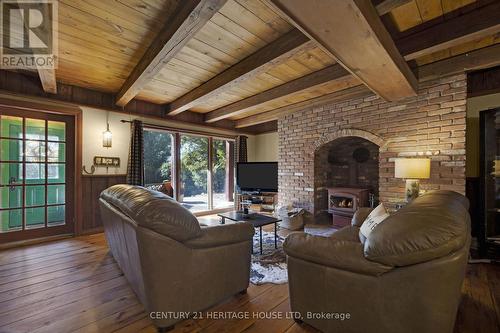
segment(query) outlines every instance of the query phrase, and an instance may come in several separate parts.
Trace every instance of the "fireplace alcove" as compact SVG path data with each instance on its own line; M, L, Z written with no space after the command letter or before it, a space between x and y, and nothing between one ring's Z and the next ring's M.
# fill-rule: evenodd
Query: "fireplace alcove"
M378 201L379 191L379 146L372 142L363 138L355 136L350 136L346 137L340 137L322 145L315 151L314 158L314 207L315 215L325 222L331 223L333 214L334 225L339 226L345 225L352 215L348 211L347 207L342 207L338 210L344 217L342 222L342 217L335 219L335 212L332 211L332 202L329 198L329 188L331 193L336 190L341 192L344 187L348 193L355 193L357 189L365 189L370 193L374 195L376 205ZM365 196L359 206L368 206L368 201Z

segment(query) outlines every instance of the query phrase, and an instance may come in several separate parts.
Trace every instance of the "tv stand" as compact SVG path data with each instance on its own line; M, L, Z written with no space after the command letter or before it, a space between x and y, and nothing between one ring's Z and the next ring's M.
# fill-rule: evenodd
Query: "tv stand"
M252 211L268 213L273 213L277 205L278 193L274 192L269 192L253 193L247 192L245 193L240 193L236 194L237 206L236 206L238 210L242 210L241 202L247 200L252 202L250 209Z

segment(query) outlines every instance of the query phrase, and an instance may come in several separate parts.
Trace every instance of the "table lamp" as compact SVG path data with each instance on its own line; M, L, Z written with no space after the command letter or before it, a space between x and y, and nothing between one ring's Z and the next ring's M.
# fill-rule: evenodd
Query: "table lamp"
M419 196L419 179L426 179L430 178L430 159L426 158L396 158L395 161L395 178L401 178L406 179L406 185L405 189L406 197L406 201L409 202Z

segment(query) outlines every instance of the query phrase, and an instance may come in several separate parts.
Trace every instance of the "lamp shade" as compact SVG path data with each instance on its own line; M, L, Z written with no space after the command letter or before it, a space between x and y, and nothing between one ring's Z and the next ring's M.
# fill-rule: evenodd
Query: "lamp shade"
M395 178L416 179L425 179L430 177L430 159L426 158L396 158L395 161Z

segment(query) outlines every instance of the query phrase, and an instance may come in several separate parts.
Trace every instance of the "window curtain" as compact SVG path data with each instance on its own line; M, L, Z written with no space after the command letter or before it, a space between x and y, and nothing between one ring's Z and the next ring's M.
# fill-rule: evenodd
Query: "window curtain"
M143 123L138 120L134 120L131 124L131 138L127 171L127 183L133 185L144 186L144 146Z
M248 158L247 153L247 137L245 136L238 136L236 142L235 149L236 147L236 161L239 162L247 162Z

